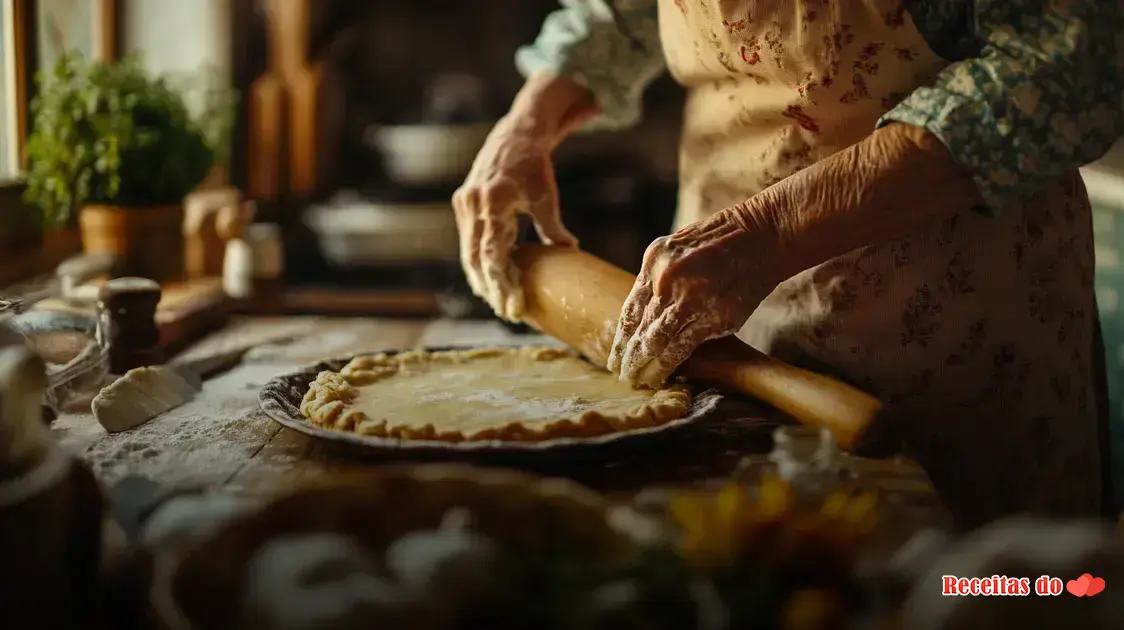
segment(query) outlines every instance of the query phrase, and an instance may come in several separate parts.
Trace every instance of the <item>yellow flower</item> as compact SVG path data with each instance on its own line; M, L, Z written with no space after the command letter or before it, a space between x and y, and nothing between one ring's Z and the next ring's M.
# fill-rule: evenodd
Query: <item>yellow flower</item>
M855 540L869 532L877 521L877 496L868 492L853 495L839 491L827 497L821 504L810 509L799 507L794 489L780 478L766 478L754 489L738 484L730 484L713 493L684 493L673 498L669 506L670 516L679 530L679 550L688 561L698 565L717 566L735 564L748 548L795 551L790 547L821 543L834 547L851 545Z
M795 502L795 494L789 484L777 477L765 477L759 487L759 508L763 516L770 518L776 518L781 516L793 509Z
M739 534L743 529L743 525L751 516L750 505L744 488L736 485L728 485L714 495L684 494L673 499L670 506L671 515L680 531L680 549L686 558L695 563L709 565L726 563L737 554L739 546Z

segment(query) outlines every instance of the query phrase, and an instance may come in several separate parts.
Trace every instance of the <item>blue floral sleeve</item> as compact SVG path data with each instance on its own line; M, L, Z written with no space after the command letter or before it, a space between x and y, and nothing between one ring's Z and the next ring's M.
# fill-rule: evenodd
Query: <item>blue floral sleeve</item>
M933 84L916 90L879 122L899 121L924 127L941 139L959 162L972 171L989 209L995 213L1057 180L1062 175L1101 157L1124 131L1124 3L1114 0L975 0L960 29L960 35L976 42L977 53L945 67ZM942 8L962 4L938 1L914 2L911 11L923 32L932 25L930 18Z
M526 77L538 72L549 72L569 77L589 88L593 92L603 114L591 126L615 129L625 128L640 122L643 90L666 69L660 44L657 17L657 0L561 0L562 8L548 16L536 41L531 45L517 50L516 65Z

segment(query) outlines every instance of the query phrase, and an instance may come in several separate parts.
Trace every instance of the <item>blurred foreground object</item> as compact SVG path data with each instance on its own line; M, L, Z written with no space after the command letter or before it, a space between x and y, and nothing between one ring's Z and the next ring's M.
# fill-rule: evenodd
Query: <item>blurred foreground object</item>
M728 607L728 628L770 627L807 630L836 628L881 615L876 602L864 593L856 572L864 548L876 531L879 520L876 494L839 489L822 494L804 494L779 477L766 477L754 486L732 483L715 492L685 492L671 499L668 512L679 531L677 550L689 565L705 572Z
M1017 517L998 522L980 529L953 545L916 583L902 610L902 627L914 630L990 630L996 628L1019 628L1023 630L1053 630L1059 628L1079 628L1083 630L1104 630L1124 628L1124 597L1119 593L1124 584L1124 543L1100 522L1064 522ZM973 595L952 597L942 594L946 576L958 578L989 578L993 576L1030 579L1027 595L998 596ZM1075 596L1068 591L1070 581L1077 581L1085 574L1103 581L1104 591L1088 596ZM1034 583L1041 575L1061 579L1063 589L1058 596L1037 595Z
M57 444L43 420L41 404L48 385L45 362L32 351L23 335L0 321L0 559L0 609L8 619L32 619L43 628L91 627L96 622L98 611L102 521L102 503L99 486L91 473Z

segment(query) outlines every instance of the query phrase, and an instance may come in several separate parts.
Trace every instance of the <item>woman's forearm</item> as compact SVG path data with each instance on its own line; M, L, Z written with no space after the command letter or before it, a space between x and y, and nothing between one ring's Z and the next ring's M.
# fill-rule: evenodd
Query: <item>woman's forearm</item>
M916 232L984 203L970 175L957 165L939 139L919 127L897 123L881 128L865 140L786 179L730 210L749 232L762 235L761 246L770 253L783 279L859 247L881 243Z
M569 78L547 74L538 74L529 78L517 95L507 116L511 124L524 127L528 133L549 139L556 146L583 124L598 115L600 111L592 93L588 89Z

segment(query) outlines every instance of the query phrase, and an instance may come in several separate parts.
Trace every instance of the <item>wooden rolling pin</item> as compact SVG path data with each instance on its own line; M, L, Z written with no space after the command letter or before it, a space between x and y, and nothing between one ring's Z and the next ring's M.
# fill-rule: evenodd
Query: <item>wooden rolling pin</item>
M606 364L621 308L635 281L635 276L598 258L575 249L526 244L515 251L514 260L521 271L525 297L525 319L530 326L565 343L599 365ZM763 354L731 336L705 343L676 371L679 376L730 388L767 403L806 425L830 430L841 448L852 449L884 409L880 401L866 393L832 378L797 368Z

